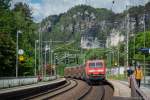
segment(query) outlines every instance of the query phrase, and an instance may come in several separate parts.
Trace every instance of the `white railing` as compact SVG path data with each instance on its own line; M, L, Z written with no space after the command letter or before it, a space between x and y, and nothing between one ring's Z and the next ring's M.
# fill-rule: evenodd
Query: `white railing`
M16 78L12 77L9 77L5 78L0 78L0 89L4 88L8 88L17 86L21 86L30 84L34 84L38 82L38 77L22 77ZM44 77L43 76L42 81L48 81L56 79L56 76L52 76L50 77Z

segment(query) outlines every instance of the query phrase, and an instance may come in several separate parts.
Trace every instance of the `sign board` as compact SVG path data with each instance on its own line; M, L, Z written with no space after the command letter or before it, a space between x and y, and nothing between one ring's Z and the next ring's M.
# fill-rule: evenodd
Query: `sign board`
M141 48L138 50L145 54L150 53L150 48Z
M18 52L19 55L23 55L24 54L24 50L23 49L19 49Z
M24 61L24 56L19 56L19 61Z

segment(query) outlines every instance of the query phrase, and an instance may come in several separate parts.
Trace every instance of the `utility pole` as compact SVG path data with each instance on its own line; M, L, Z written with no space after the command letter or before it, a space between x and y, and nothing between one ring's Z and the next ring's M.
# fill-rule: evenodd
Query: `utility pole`
M36 61L38 60L36 59L37 57L37 53L36 55L37 49L37 45L36 45L39 41L40 40L35 40L35 63L34 74L36 77L36 71L37 73L36 68L37 64L36 66L37 63Z
M51 49L51 66L52 70L51 71L51 75L53 75L53 51Z
M118 75L119 77L120 67L120 56L119 51L120 47L119 43L120 45L120 40L119 38L118 48L117 52L118 50L118 62L117 60L118 64Z
M38 63L39 63L38 70L38 75L40 75L40 68L41 66L40 61L41 61L40 57L42 57L40 55L41 51L40 53L41 49L41 45L40 47L41 43L40 36L40 30L39 32L39 49L38 54L39 52L38 58L39 56Z
M54 41L50 40L51 47L50 51L51 51L51 77L53 74L53 67L52 69L53 65L53 61L52 60L53 60L52 53L53 55L52 46L52 42Z
M21 31L17 31L16 38L16 77L18 77L18 49L19 49L18 45L18 41L19 33L23 33Z
M41 70L42 78L43 80L44 74L44 69L43 66L44 68L43 64L44 66L43 61L43 52L42 54L43 50L43 46L42 39L42 35L40 31L40 60L39 58L40 62Z
M144 9L143 24L144 26L144 49L146 46L146 24L145 26L146 22L145 24L146 16L146 10ZM145 53L144 55L144 84L145 86L145 81L146 81L145 77L146 73L145 75L146 69L145 71L146 68L145 63L146 63L145 59L146 61ZM147 0L144 0L144 4L146 4Z
M127 50L126 48L127 52L127 58L126 67L128 67L129 63L128 61L129 55L128 56L129 52L129 36L130 28L130 24L129 20L130 22L129 12L127 15Z
M54 62L54 74L56 77L56 54L54 52L53 64Z
M16 77L18 77L18 31L17 31L16 44Z
M130 15L128 11L126 19L127 23L127 42L126 40L127 43L126 54L127 52L126 57L127 61L126 62L126 67L125 70L127 68L129 64L128 59L129 61L128 57L129 59L129 40L130 26ZM130 1L127 1L126 11L127 10L130 8Z

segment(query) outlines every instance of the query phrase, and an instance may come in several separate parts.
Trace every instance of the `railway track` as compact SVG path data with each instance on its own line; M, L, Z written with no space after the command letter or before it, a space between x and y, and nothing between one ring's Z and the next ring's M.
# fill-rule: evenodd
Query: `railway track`
M35 95L22 99L25 100L30 100L28 99L33 100L111 100L110 98L113 94L113 90L108 84L98 85L89 85L84 81L72 79L69 79L65 85L59 87L52 90L51 90Z
M46 100L50 98L52 98L59 95L72 89L78 85L77 81L75 80L67 80L67 83L64 85L54 89L46 91L47 92L42 92L42 93L31 96L23 99L21 100L30 100L28 99L32 100L30 99L35 100Z
M82 94L77 100L81 100L91 92L93 88L92 86L89 86L87 90L88 91L86 91L83 93Z
M110 84L106 81L100 84L92 85L92 89L83 97L78 100L111 100L113 96L113 91L114 91L112 86L110 85L112 84Z
M68 91L56 96L57 97L49 98L49 100L78 100L83 97L84 97L84 95L88 94L92 88L92 86L89 86L86 82L79 80L74 80L79 84L77 86L69 91Z

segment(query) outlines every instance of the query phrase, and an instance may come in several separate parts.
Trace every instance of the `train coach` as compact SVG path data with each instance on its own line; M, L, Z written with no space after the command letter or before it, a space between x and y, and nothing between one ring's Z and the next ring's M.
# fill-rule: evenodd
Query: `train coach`
M89 60L87 61L86 61L85 65L78 66L72 67L66 67L64 71L64 73L65 77L76 78L82 79L88 81L88 82L95 81L100 81L105 79L106 71L106 66L104 60Z
M64 76L70 78L81 78L84 71L84 66L82 65L79 66L67 67L66 67L64 71Z

